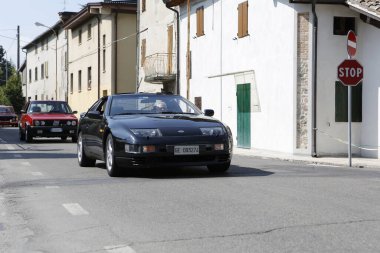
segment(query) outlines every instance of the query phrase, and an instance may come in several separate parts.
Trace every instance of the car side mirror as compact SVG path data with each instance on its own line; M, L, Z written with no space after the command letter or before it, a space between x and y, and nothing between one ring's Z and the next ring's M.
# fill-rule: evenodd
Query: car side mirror
M83 118L86 114L86 112L82 112L81 114L80 112L80 118Z
M214 110L210 109L205 109L204 112L205 116L210 116L211 118L214 114Z
M102 118L102 114L98 111L91 111L87 113L87 116L92 119L100 119Z
M77 114L79 112L77 111L72 111L73 114Z

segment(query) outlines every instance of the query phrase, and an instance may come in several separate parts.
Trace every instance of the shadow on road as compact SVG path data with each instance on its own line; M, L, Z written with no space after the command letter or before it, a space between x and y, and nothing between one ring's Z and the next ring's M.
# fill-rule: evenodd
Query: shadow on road
M241 167L237 165L231 165L230 169L224 173L210 173L206 166L190 167L170 167L144 168L122 168L120 177L150 178L153 179L167 179L190 178L204 178L227 177L251 177L268 176L274 174L273 172L265 171L260 169L249 167ZM106 167L105 163L97 163L96 167L104 169L106 174Z
M77 158L77 154L69 153L56 152L52 153L48 153L38 152L34 153L28 152L19 152L19 150L17 154L21 154L21 157L15 157L14 153L3 153L2 155L2 159L17 160L37 159L58 159L73 158ZM37 151L41 151L43 150L39 150ZM58 150L56 151L60 151L62 150ZM53 150L48 150L51 151Z

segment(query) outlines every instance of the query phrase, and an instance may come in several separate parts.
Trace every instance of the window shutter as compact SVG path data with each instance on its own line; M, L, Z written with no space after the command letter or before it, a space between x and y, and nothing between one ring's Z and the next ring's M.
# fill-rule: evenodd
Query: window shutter
M46 60L45 64L44 68L45 66L45 77L48 78L48 63Z
M141 44L141 67L143 67L145 63L146 53L146 39L142 39Z
M241 2L238 6L238 31L237 35L239 38L243 37L243 31L242 33L243 25L243 19L242 10L242 6Z
M201 15L200 17L201 21L200 19L201 28L200 30L203 36L205 34L204 31L204 7L202 7L201 10Z
M242 3L243 8L242 12L243 16L243 29L242 31L244 36L248 35L248 1L247 1L243 3Z

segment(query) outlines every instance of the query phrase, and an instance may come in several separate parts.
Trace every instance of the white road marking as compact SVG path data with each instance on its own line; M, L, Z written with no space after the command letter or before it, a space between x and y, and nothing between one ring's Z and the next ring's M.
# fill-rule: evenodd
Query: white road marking
M86 215L90 214L77 203L65 203L67 204L62 204L65 209L71 214L75 216L82 215Z
M34 176L42 176L44 175L40 172L32 172L30 173Z
M45 186L46 189L57 189L61 187L58 186Z
M5 146L6 146L8 150L15 150L15 147L14 146L9 144L5 144Z
M116 245L114 246L108 246L104 247L105 250L110 253L136 253L136 251L130 247L126 245Z
M30 166L32 165L28 162L21 162L21 165L26 166Z
M22 155L18 154L14 154L14 157L17 158L22 158Z

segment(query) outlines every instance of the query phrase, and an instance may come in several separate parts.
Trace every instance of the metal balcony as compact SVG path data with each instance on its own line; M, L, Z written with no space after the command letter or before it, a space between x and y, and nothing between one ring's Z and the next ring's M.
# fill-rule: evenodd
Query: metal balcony
M147 56L145 59L144 66L143 64L145 75L145 81L152 83L159 83L159 84L168 82L172 81L176 79L176 66L175 68L176 60L176 55L172 53L157 53Z

